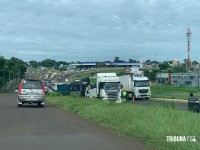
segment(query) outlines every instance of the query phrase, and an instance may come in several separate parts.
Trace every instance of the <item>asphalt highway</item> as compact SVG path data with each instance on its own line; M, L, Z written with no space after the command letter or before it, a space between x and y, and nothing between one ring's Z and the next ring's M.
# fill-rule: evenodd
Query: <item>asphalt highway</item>
M146 106L151 106L159 104L160 102L164 103L168 103L171 101L156 100L157 101L153 100L135 100L134 103L135 104ZM174 105L174 107L175 105L177 109L183 110L187 110L188 109L188 105L186 101L186 103L184 102L179 102L173 101ZM132 103L132 101L130 100L128 100L127 103Z
M0 148L3 150L147 150L147 148L137 141L115 135L110 131L101 127L94 123L92 123L79 117L72 113L65 111L50 104L47 102L44 108L39 108L35 105L27 105L24 107L18 109L16 101L17 94L14 93L9 95L0 95Z

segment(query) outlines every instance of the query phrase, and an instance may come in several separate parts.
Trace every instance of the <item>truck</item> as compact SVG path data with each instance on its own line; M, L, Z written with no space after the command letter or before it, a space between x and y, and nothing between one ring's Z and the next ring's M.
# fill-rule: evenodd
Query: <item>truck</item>
M57 92L62 94L65 95L69 95L71 92L71 88L69 83L63 83L61 84L57 84Z
M120 81L116 74L117 73L97 73L96 79L96 83L92 86L90 85L87 89L85 95L86 98L97 98L105 100L112 100L117 102L121 102L121 86Z
M81 78L83 79L78 79L74 81L70 82L71 92L74 93L75 93L81 96L85 97L85 94L86 88L90 83L90 82L89 78Z
M127 94L127 99L132 99L134 97L136 99L149 99L151 97L150 82L148 78L144 76L142 71L139 71L139 68L131 68L129 73L125 74L127 75L119 76L120 81L122 85L123 90L126 90Z

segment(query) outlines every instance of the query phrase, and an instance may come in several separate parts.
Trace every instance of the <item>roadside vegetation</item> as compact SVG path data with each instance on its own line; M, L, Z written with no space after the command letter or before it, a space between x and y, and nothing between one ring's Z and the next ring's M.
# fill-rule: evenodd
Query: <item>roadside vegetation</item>
M21 78L25 75L26 69L26 63L20 59L13 57L11 59L7 59L2 56L0 56L0 92L1 92L5 91L8 86L9 83L8 82Z
M189 93L193 93L196 97L200 98L200 89L196 87L186 86L182 86L166 85L159 85L155 86L152 86L151 89L152 94L152 98L159 98L176 99L187 100L189 96Z
M15 89L19 87L19 81L16 81L12 83L8 89L6 88L7 89L3 89L0 91L0 95L3 95L12 93L16 90Z
M46 97L47 101L60 107L64 109L75 113L84 118L95 122L119 135L121 135L136 139L140 141L149 147L162 150L193 149L199 149L200 145L200 130L199 126L200 122L199 118L199 114L186 111L182 111L177 109L174 103L158 103L149 107L133 104L133 105L125 103L119 104L111 102L105 102L100 100L94 99L88 99L82 98L76 95L67 96L63 96L56 94L51 93L50 95ZM167 136L196 136L197 142L167 142Z

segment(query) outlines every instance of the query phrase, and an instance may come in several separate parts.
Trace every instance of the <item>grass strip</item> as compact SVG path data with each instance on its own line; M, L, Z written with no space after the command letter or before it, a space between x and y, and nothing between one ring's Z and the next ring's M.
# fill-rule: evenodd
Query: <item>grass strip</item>
M152 98L161 98L174 99L178 99L187 100L189 96L189 93L195 93L193 94L199 98L200 98L200 89L196 88L198 87L185 86L181 86L167 85L164 85L160 86L152 86L151 89L152 94Z
M182 111L175 109L174 105L168 104L164 104L154 105L150 107L146 107L138 105L122 103L122 104L113 103L109 102L107 103L103 101L94 99L89 99L81 98L76 95L68 96L63 96L52 94L46 97L47 101L67 110L75 113L89 120L96 122L102 126L110 129L114 132L120 135L127 136L138 140L142 142L149 147L162 150L182 150L180 149L187 150L189 149L194 150L199 149L200 145L200 130L199 125L200 123L199 114L186 111ZM198 142L192 142L188 141L184 142L167 142L167 136L195 136Z

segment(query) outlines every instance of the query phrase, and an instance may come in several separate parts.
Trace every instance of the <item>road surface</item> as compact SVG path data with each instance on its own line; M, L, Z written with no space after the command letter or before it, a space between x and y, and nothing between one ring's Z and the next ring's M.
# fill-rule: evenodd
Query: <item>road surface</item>
M8 95L0 96L0 148L3 150L146 150L147 148L140 143L127 138L114 135L109 131L95 124L80 118L74 114L63 110L52 105L47 103L44 108L39 108L35 106L27 106L20 108L17 107L16 98L17 95L15 93Z
M134 104L144 105L145 106L150 106L155 105L161 102L165 102L168 103L171 101L165 101L159 100L161 101L157 100L156 101L154 100L136 100L135 99ZM175 106L176 104L176 108L182 110L188 110L188 104L187 103L179 102L175 102L174 100L173 104L174 103ZM128 100L127 103L132 103L132 101L130 100Z

